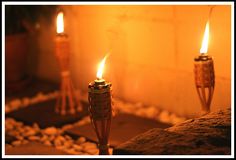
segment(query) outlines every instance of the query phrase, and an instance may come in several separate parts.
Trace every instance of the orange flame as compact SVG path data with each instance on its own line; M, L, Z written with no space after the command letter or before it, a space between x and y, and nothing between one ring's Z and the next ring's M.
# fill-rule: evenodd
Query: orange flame
M108 56L108 53L103 59L98 66L97 77L98 79L102 79L103 72L105 64L105 62Z
M64 31L64 27L63 14L62 12L59 12L57 16L57 33L63 33Z
M208 50L208 46L209 36L209 21L208 21L205 28L205 31L202 43L202 46L200 50L200 53L203 54L205 53L206 54Z

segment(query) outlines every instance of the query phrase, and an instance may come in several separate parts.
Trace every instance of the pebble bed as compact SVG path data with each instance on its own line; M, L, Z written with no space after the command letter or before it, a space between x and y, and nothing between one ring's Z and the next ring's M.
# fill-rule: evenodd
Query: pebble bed
M36 122L31 126L25 125L21 122L16 121L12 118L5 118L5 131L10 135L17 139L10 144L6 144L6 147L12 147L27 143L31 141L35 141L40 142L48 146L52 146L58 149L63 151L68 154L75 155L97 155L98 151L97 144L87 140L85 137L80 137L75 140L70 137L63 132L68 129L76 126L80 126L91 122L88 115L81 120L75 123L71 124L67 124L60 128L50 127L41 130ZM178 116L165 110L158 109L158 106L146 106L141 103L128 103L116 98L113 98L113 114L123 113L127 113L134 114L138 116L152 119L166 123L173 124L179 123L186 120L186 118ZM45 94L40 92L35 96L31 98L27 97L20 99L15 99L9 102L5 106L5 113L11 112L21 108L27 107L33 104L45 101L56 98L60 92L55 91L50 93ZM87 102L87 94L84 94L77 90L77 93L81 100ZM112 153L112 148L110 148L110 153Z
M31 141L35 141L43 144L47 146L51 146L63 151L64 152L71 155L97 155L98 151L97 144L89 141L84 137L80 137L76 139L71 139L73 138L68 135L64 134L64 130L71 126L70 125L66 125L61 128L49 127L44 129L40 129L38 125L35 122L32 126L26 125L25 125L21 122L17 121L12 118L6 118L5 123L5 130L8 134L8 135L12 136L16 138L17 139L10 144L6 144L6 147L13 147L18 146L22 144L26 144L30 142ZM85 119L81 121L88 121L86 117ZM112 148L110 148L110 152L112 152ZM77 123L76 125L81 125L81 123L79 124Z

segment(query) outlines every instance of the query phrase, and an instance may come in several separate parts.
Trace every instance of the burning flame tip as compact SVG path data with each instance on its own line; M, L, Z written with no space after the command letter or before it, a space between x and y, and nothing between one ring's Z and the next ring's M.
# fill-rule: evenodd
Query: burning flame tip
M63 33L64 31L64 25L63 16L63 12L62 11L58 13L57 18L57 33Z
M106 53L106 55L100 63L98 67L97 75L97 79L102 79L102 76L105 64L106 60L110 54L109 52L107 55Z
M202 48L201 46L200 53L202 54L206 54L208 49L209 34L209 22L208 20L205 28L205 30L204 35L202 43Z

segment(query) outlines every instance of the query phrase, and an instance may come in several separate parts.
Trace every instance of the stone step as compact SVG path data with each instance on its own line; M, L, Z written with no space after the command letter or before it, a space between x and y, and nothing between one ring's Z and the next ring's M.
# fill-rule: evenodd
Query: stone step
M184 122L165 129L155 128L141 134L114 148L113 153L115 155L227 155L231 154L231 112L230 107L229 109L219 110L220 111L210 113L204 116L198 118L190 119Z

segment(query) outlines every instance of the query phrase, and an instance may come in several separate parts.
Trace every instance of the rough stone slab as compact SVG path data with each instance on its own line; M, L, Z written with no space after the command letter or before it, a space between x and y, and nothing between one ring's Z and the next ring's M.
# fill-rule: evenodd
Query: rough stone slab
M56 99L55 99L43 102L32 105L25 108L21 108L18 110L6 114L6 117L11 117L28 125L33 125L31 124L36 123L38 124L40 128L44 128L52 126L56 127L60 127L66 124L76 122L85 116L88 115L88 104L89 103L81 102L84 110L73 115L70 114L66 115L61 115L56 113L55 110Z
M47 146L37 142L29 142L29 143L15 147L6 147L5 151L5 155L68 155L68 154L64 152L53 147Z
M127 114L121 113L123 114L118 114L112 119L110 133L109 142L111 146L116 146L124 142L137 135L147 131L149 129L158 127L159 128L165 128L170 127L170 125L164 123L158 122L154 120L135 116L136 115ZM97 142L97 138L94 130L91 123L78 127L75 127L67 130L66 133L72 136L72 137L76 137L83 136L92 141Z
M227 155L231 154L231 112L229 108L224 110L220 110L216 112L209 113L209 114L198 118L190 119L182 123L173 126L169 128L163 129L155 128L148 131L135 137L128 141L120 145L113 150L113 155Z

